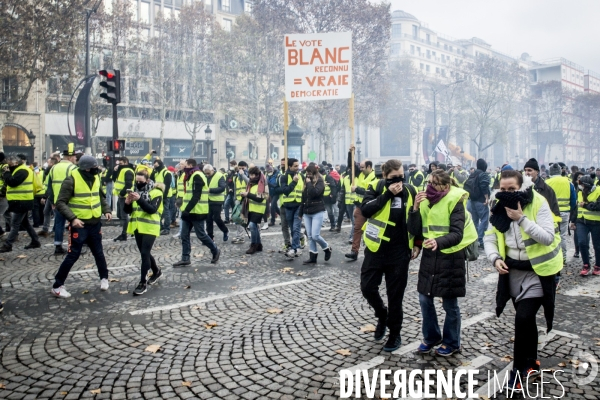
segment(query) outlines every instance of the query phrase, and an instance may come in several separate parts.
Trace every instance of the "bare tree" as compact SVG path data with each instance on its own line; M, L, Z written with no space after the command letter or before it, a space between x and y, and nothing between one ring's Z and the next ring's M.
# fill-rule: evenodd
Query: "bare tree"
M82 30L84 20L83 13L84 0L38 0L34 2L17 0L9 0L0 2L0 60L0 81L3 87L0 108L5 112L0 114L0 136L5 123L11 120L14 111L25 109L26 102L36 81L44 83L51 77L64 75L71 76L74 72L77 59L74 55L81 48ZM0 151L3 151L3 141L0 139Z

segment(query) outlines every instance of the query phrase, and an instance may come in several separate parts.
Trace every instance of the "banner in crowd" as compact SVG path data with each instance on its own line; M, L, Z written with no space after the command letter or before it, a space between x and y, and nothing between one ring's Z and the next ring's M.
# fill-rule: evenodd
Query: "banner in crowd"
M85 145L86 119L86 110L89 103L89 97L91 88L93 83L97 76L95 74L89 76L85 78L85 82L83 87L79 93L75 104L74 115L76 138L80 145Z

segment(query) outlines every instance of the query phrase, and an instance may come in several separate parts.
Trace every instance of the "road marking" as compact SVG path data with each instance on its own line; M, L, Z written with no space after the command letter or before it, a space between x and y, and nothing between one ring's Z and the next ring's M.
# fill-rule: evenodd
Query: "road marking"
M48 243L50 244L45 244L44 247L53 247L55 246L54 243ZM65 241L61 244L65 245L68 245L68 241Z
M580 296L591 297L595 298L600 297L599 289L597 280L591 280L581 285L562 293L563 295L572 296Z
M492 399L497 392L502 390L502 388L493 388L496 389L493 393L488 393L489 381L488 381L474 393L478 396L475 398L481 398L482 396L486 396ZM498 374L498 378L501 384L505 379L507 374L512 370L513 362L511 362ZM489 376L491 376L493 382L493 374Z
M236 293L213 296L185 302L178 303L162 306L149 308L140 310L130 311L130 315L136 315L147 314L155 312L164 311L204 303L226 298L253 293L274 288L297 284L306 282L320 278L312 278L297 280L258 287L246 290L240 291Z
M134 267L136 267L136 265L125 265L125 266L109 268L107 269L110 271L120 270L129 268ZM70 273L71 275L76 274L86 273L90 272L94 272L97 270L89 268L91 269L72 271Z
M358 371L367 370L375 367L381 364L385 361L385 357L381 356L379 356L370 360L348 368L342 370L347 370L352 372L352 374L354 374Z
M261 231L261 237L264 236L269 236L282 235L282 233L281 231L277 232L273 232L263 233L265 231ZM340 228L350 228L353 226L351 225L344 225Z

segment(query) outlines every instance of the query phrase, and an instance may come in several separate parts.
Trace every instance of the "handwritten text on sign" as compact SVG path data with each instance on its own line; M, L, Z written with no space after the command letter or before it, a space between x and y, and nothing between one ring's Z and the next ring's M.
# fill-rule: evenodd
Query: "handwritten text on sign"
M350 99L352 92L352 35L350 31L341 33L303 34L291 34L285 36L285 79L286 101L296 101L329 100L334 99Z

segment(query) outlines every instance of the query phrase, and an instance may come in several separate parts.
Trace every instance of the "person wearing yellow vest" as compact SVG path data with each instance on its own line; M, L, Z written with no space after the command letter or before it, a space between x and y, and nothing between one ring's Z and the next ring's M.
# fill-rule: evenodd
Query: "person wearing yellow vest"
M459 188L463 188L464 187L464 183L467 179L469 175L468 175L466 171L462 169L462 165L459 164L452 168L451 176L456 182Z
M288 167L285 173L280 177L282 212L284 208L288 226L291 231L291 246L285 254L288 258L298 257L302 253L300 241L301 231L301 220L299 217L300 206L302 199L302 193L304 186L304 182L299 173L299 161L294 158L288 158Z
M218 260L220 255L220 251L215 244L208 236L205 231L205 221L209 212L208 190L206 177L197 164L195 159L186 159L185 178L185 192L181 209L182 213L181 217L182 221L181 233L182 247L182 256L181 260L173 264L173 267L181 267L191 265L190 257L191 249L190 233L193 228L197 236L204 246L208 247L212 254L211 264L215 264Z
M3 179L3 172L6 166L6 157L4 152L0 152L0 237L4 237L10 229L9 218L7 214L8 206L8 202L6 198L6 186Z
M550 177L545 182L554 192L556 196L560 212L561 221L559 223L559 227L561 239L561 246L563 254L563 264L566 265L568 232L568 226L570 217L571 205L577 203L577 195L573 186L568 178L563 173L561 166L557 163L553 163L550 167L549 171Z
M410 164L408 169L409 171L408 181L407 183L416 188L419 189L422 187L425 180L425 177L422 171L418 170L416 164Z
M165 187L165 191L163 195L163 211L161 217L162 218L160 235L168 235L170 231L171 220L170 205L169 199L172 193L171 184L173 177L172 175L165 166L162 160L156 159L153 164L154 168L150 176L151 180L157 183L163 183Z
M183 203L183 198L185 194L185 188L184 183L185 175L184 171L186 164L185 160L182 160L177 166L177 171L174 176L177 182L177 190L175 204L176 209L178 214L177 218L179 221L179 228L178 233L172 236L175 238L181 238L181 207Z
M339 211L338 216L337 225L334 231L336 233L341 233L341 228L345 215L348 215L352 228L354 225L354 194L351 189L351 168L347 168L340 176L339 185L338 207ZM348 242L351 242L353 237L353 229L350 229Z
M459 187L446 171L437 168L430 176L426 191L417 194L408 222L408 232L414 235L421 231L424 239L417 286L422 315L422 324L423 340L417 351L421 353L428 353L436 346L441 345L434 351L437 355L446 357L461 351L461 319L458 298L466 296L466 261L465 248L477 240L477 231L466 205L468 193ZM434 297L441 297L444 310L446 314L443 331L440 331L434 301Z
M415 237L409 234L407 227L409 211L416 196L416 189L404 182L404 170L400 160L389 160L381 166L383 179L371 182L361 206L361 211L367 220L363 227L365 244L364 259L361 269L361 293L375 312L378 321L373 338L378 341L384 339L387 328L389 328L389 337L382 350L390 352L399 348L401 343L401 330L403 322L403 299L408 279L409 261L419 255L422 238L420 233ZM388 307L386 307L380 295L379 288L384 274L385 276Z
M266 191L267 184L264 176L258 167L254 166L249 169L249 181L246 190L240 193L243 199L242 208L242 214L245 221L246 219L251 235L251 245L245 254L253 254L257 252L262 252L263 248L260 235L260 224L266 209L267 196Z
M136 172L136 178L135 191L129 192L125 202L124 211L131 216L128 226L128 234L133 234L135 238L137 246L141 256L141 278L139 283L132 293L135 296L143 295L147 290L147 285L151 285L157 282L163 275L162 270L158 267L154 258L151 253L155 240L160 234L160 222L162 210L163 194L166 186L162 183L155 183L149 179L147 170L143 169ZM148 274L151 269L153 274L148 280Z
M113 240L116 241L127 241L127 234L128 216L124 211L125 199L127 195L127 190L133 190L134 174L134 166L130 164L128 158L123 156L116 160L117 164L115 167L112 177L114 184L114 196L118 196L117 205L117 216L121 222L122 227L121 234Z
M556 222L547 200L534 189L531 179L514 170L506 170L501 173L500 190L496 195L497 203L493 206L490 222L493 228L486 232L484 243L486 256L495 267L499 274L496 297L496 315L500 317L508 301L512 300L515 310L515 322L513 367L508 380L508 388L521 389L519 378L523 380L531 373L539 373L540 365L538 359L538 330L536 322L537 311L543 306L548 333L552 328L555 298L555 275L563 268L560 236L556 229Z
M228 241L229 230L221 218L221 213L225 199L226 182L225 177L221 172L215 171L213 165L207 164L203 166L203 171L207 179L208 189L209 211L207 219L207 226L206 230L209 237L214 241L214 222L223 233L223 240L224 242Z
M580 273L581 276L586 276L591 273L594 275L600 275L600 263L599 259L600 255L600 189L589 175L579 177L579 188L576 211L571 215L571 227L577 234L579 249L583 263L583 267ZM592 271L590 265L589 236L591 236L592 243L595 255L595 264Z
M74 148L74 144L70 143L67 148L62 153L63 159L51 169L47 190L48 200L51 200L53 206L55 206L61 186L64 180L71 175L72 171L76 169L77 156ZM54 237L55 255L61 255L66 253L65 249L62 246L64 235L65 220L61 213L55 213L53 231L54 229Z
M59 159L53 156L48 162L47 166L44 171L44 189L45 193L43 198L40 200L43 210L43 225L42 230L37 232L38 236L45 237L49 237L50 235L49 231L50 227L50 223L52 219L52 210L53 204L52 200L49 196L50 192L50 173L54 165L59 164Z
M0 253L11 252L13 244L17 238L22 223L31 239L31 242L23 249L31 249L41 247L38 236L28 220L28 212L33 210L34 197L33 188L33 176L34 172L26 166L23 158L16 155L12 154L7 157L7 163L2 173L4 182L6 186L6 196L8 203L8 210L11 214L10 228L10 232L7 239L0 249Z
M65 298L72 297L65 287L65 282L71 269L79 258L84 244L88 246L94 257L100 280L100 289L104 291L108 290L108 271L102 245L101 218L103 214L108 221L112 220L112 214L104 196L100 190L99 170L97 161L93 156L85 155L80 158L77 169L72 171L71 176L65 178L61 185L56 202L56 214L60 213L69 223L69 242L68 253L61 264L55 276L55 281L50 292L56 297Z
M357 260L358 254L360 248L362 232L362 228L367 219L362 214L360 206L362 204L364 196L369 185L372 181L376 179L372 161L365 160L360 163L360 173L356 179L355 178L354 186L351 186L351 190L354 195L354 202L355 206L353 214L354 221L353 226L352 245L350 253L345 254L345 257L355 261ZM352 152L355 150L353 145L350 150Z
M243 198L240 194L246 190L249 179L247 171L250 166L244 161L240 161L237 165L234 170L234 174L232 180L234 191L232 194L234 202L234 207L242 203ZM246 231L242 227L242 226L236 223L236 232L234 237L232 241L233 244L240 244L245 242L245 235L247 235Z

